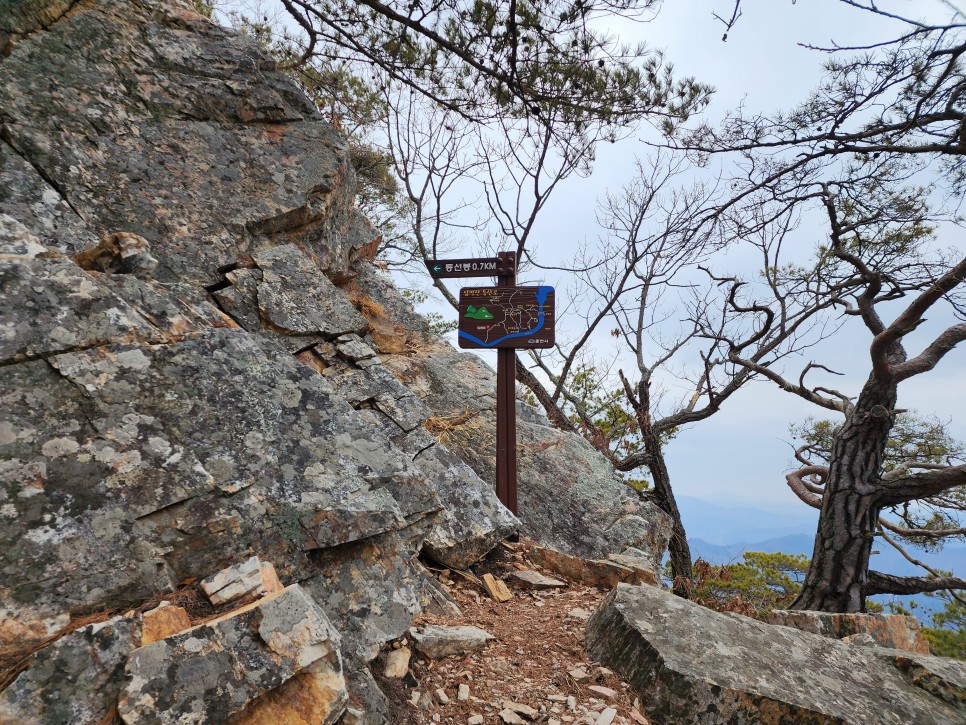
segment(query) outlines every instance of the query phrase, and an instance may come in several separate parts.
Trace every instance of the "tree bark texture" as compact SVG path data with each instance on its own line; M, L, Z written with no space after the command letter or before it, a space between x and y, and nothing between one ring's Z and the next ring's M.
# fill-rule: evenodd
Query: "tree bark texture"
M867 592L869 560L880 509L878 484L886 446L893 423L893 412L897 398L897 384L892 380L882 382L873 374L863 388L855 407L835 437L811 564L801 593L789 608L842 613L864 612Z
M664 457L659 435L649 426L641 429L642 439L646 450L649 454L649 461L647 467L651 476L653 488L653 499L656 505L672 518L672 533L668 546L673 579L673 592L679 596L690 598L690 582L693 578L691 553L680 513L671 486L669 474Z

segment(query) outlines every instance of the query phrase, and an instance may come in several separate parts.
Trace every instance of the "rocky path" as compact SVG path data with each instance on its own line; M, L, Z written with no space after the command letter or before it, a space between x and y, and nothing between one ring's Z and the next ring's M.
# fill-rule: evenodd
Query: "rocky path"
M584 649L584 629L587 619L604 595L604 590L571 582L557 589L532 590L517 582L516 571L535 572L561 580L555 573L542 571L528 559L525 547L502 546L468 575L447 570L436 571L437 578L457 602L463 614L458 617L424 616L414 625L475 626L494 636L479 652L434 659L423 656L411 635L393 643L394 654L383 652L377 670L395 676L381 678L381 686L393 702L393 723L466 723L472 725L535 723L574 723L596 725L647 723L630 689L615 673L593 661ZM488 594L480 577L487 573L507 583L513 598L501 603ZM408 669L398 667L411 651Z

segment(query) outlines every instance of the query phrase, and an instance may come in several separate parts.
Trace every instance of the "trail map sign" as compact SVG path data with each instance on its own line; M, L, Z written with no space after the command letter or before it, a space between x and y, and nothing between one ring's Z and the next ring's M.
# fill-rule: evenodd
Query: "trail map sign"
M460 295L458 333L459 347L466 349L520 349L549 348L554 345L555 338L554 289L548 286L532 287L515 287L494 287L462 288Z
M517 514L516 397L516 360L514 348L546 348L554 345L554 291L552 287L516 287L517 258L515 252L501 252L494 258L430 260L425 264L433 279L443 278L497 276L497 287L462 288L459 309L459 344L461 348L497 349L496 472L496 491L499 499L512 513Z

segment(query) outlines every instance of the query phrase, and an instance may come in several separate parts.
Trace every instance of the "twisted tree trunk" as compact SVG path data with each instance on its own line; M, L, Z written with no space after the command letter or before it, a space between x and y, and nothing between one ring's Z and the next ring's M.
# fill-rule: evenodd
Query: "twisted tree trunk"
M659 435L648 421L647 425L641 425L641 438L648 457L647 467L651 476L653 489L653 499L656 505L672 518L672 532L668 547L673 579L672 591L679 596L689 598L691 590L690 584L693 577L691 553L681 517L671 485L670 477L663 453L663 447Z
M869 560L880 509L879 483L884 453L893 422L893 412L897 397L897 384L892 380L882 382L873 374L863 388L855 407L835 437L811 564L802 591L789 608L844 613L864 612L867 592Z

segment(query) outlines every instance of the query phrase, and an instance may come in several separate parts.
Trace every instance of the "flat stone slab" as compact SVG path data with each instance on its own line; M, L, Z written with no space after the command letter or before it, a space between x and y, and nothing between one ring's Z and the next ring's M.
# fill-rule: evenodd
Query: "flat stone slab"
M658 585L659 581L653 570L643 567L643 560L636 557L625 557L616 555L606 560L587 559L562 552L550 547L530 546L526 552L532 562L568 580L602 588L611 588L620 583Z
M522 570L512 572L508 575L515 585L525 589L542 590L549 590L562 588L566 586L565 582L545 576L539 572L532 570Z
M635 689L648 716L658 722L712 725L739 722L887 724L928 723L963 723L966 711L954 702L955 694L947 685L945 696L926 689L936 678L915 677L912 665L904 669L897 659L909 654L880 648L855 647L824 637L731 614L717 613L653 587L620 584L605 598L587 624L588 652L603 664L619 672ZM954 660L918 655L920 672L931 666L948 685L962 682L966 666Z
M413 627L409 631L414 643L415 649L422 655L430 659L439 659L450 656L467 654L482 649L489 640L494 639L493 635L479 628L472 626L457 626L427 625L422 627Z

